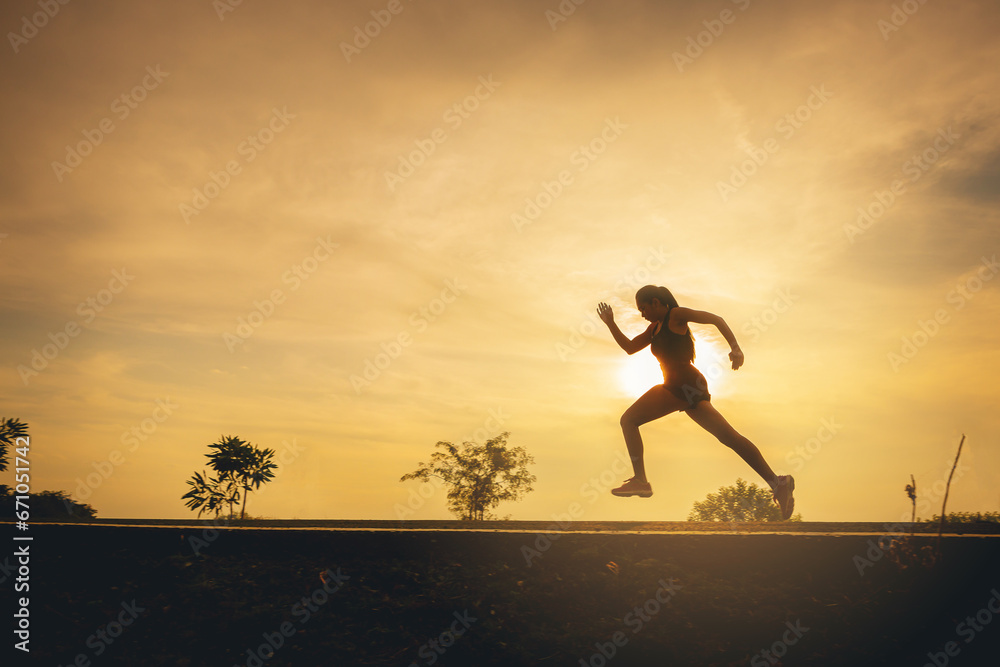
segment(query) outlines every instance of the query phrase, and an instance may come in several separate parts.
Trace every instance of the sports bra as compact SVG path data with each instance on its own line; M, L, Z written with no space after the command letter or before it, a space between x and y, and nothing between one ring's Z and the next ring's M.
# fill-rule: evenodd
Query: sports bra
M690 364L694 360L694 342L690 333L678 334L670 330L668 324L670 312L669 309L661 324L660 331L653 335L650 345L651 350L655 358L660 362L661 366L667 367ZM656 331L657 322L650 324L650 330Z

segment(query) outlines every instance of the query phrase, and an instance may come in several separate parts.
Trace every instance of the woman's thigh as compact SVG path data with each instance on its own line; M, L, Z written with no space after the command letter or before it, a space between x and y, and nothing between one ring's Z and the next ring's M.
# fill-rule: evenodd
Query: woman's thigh
M646 392L629 407L622 416L621 421L623 425L639 426L646 423L687 407L687 403L678 398L663 385L656 385Z

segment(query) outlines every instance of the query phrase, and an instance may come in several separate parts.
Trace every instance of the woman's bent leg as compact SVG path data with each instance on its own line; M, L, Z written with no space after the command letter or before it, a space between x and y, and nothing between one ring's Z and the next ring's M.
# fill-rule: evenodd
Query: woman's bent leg
M647 483L646 472L644 466L644 449L639 429L641 425L681 409L685 404L677 398L662 385L656 385L634 402L622 416L620 422L626 445L632 462L636 481Z

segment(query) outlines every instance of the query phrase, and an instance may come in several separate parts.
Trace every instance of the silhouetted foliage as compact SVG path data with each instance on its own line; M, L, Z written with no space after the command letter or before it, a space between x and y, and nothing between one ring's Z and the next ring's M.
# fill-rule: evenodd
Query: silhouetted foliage
M982 513L978 512L974 513L970 512L951 512L946 514L945 523L1000 523L1000 512L986 512ZM936 514L926 521L932 523L940 521L940 515Z
M912 504L911 523L915 521L915 507L917 496L915 479L911 473L911 484L906 485L905 490L909 499L910 499Z
M74 501L67 492L60 491L43 491L36 493L29 493L26 501L30 514L31 519L56 519L66 521L84 521L96 518L97 512L91 505ZM15 493L5 486L0 489L0 497L3 497L3 503L6 508L8 502L13 505Z
M209 459L209 465L216 473L215 477L196 472L187 483L191 488L181 499L186 499L185 505L193 510L198 509L199 518L204 511L213 512L217 518L224 505L229 505L229 514L233 515L233 506L242 499L240 518L244 519L246 502L248 494L273 478L277 464L273 463L274 450L269 448L263 449L233 436L221 436L219 442L209 445L211 452L205 456Z
M705 501L696 501L688 517L689 521L761 522L782 520L780 508L774 501L770 490L750 484L741 479L737 479L736 484L728 487L720 487L719 492L707 494ZM788 521L801 521L801 514L795 514Z
M97 513L91 505L74 501L65 491L46 491L24 494L15 494L16 486L13 488L0 484L0 494L6 507L8 499L12 504L16 495L27 495L27 499L22 501L27 504L31 519L42 518L69 520L87 520L95 518ZM0 472L5 471L10 463L8 451L18 449L17 438L28 437L28 425L17 418L0 418ZM29 458L31 453L27 456L20 453L21 458Z
M37 494L31 494L29 501L32 518L57 518L64 519L68 517L75 519L86 520L96 518L97 512L91 505L73 500L68 493L61 491L43 491Z
M450 487L447 495L449 511L464 520L482 520L493 517L488 511L504 501L515 501L534 489L530 486L537 478L528 472L527 466L534 463L533 458L521 447L508 448L507 441L510 432L505 432L481 445L473 442L464 442L459 447L449 442L440 441L435 445L442 450L433 453L429 463L419 462L418 469L401 477L400 482L415 478L427 482L433 475Z
M8 450L15 448L17 438L28 436L28 426L17 418L0 418L0 472L5 471L9 465ZM0 483L0 495L6 495L8 492L8 487Z
M27 424L23 423L17 418L0 418L0 472L5 471L9 464L8 453L8 449L15 447L16 438L28 436L28 429Z
M191 488L181 499L187 499L186 504L192 511L198 509L199 518L204 512L210 512L217 518L227 503L230 505L229 514L232 515L232 506L239 501L239 489L234 480L228 480L224 482L217 477L211 477L207 473L195 472L187 483Z

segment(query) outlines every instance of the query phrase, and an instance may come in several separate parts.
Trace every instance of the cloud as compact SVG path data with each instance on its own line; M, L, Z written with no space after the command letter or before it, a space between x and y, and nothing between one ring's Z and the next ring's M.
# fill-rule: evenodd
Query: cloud
M976 2L925 5L885 39L877 22L891 15L892 3L665 3L631 0L625 3L584 3L554 29L545 13L558 3L411 3L348 61L341 48L372 17L367 3L244 4L220 20L210 5L68 5L21 50L0 62L10 93L0 146L10 158L0 168L0 301L7 334L0 343L5 401L51 443L61 467L43 483L65 488L163 393L177 394L185 410L150 438L148 452L172 451L165 471L148 454L129 469L129 479L164 479L150 515L176 515L173 485L199 464L198 451L224 430L264 443L296 435L310 442L311 467L349 462L356 479L385 475L385 495L399 490L385 462L474 429L498 405L512 412L509 428L542 457L558 457L568 441L588 453L597 436L617 438L616 416L628 405L615 380L623 357L593 313L599 300L609 301L630 336L641 330L631 300L640 284L665 284L685 305L722 314L751 356L746 369L720 380L718 399L739 428L780 438L783 418L806 430L835 407L865 443L896 441L892 420L912 415L906 434L947 431L958 420L986 430L975 389L998 371L991 346L994 284L988 283L897 375L885 359L997 245L996 192L997 154L996 7ZM16 371L71 321L81 321L82 332L26 387ZM115 125L61 181L51 165L82 145L106 117ZM136 278L86 323L77 306L99 296L122 268ZM122 118L115 105L158 66L168 75ZM319 493L346 516L364 516L367 508L326 487ZM15 27L34 4L20 1L0 9L2 24ZM540 507L549 492L578 485L569 472L539 485ZM377 377L359 392L352 380L378 359ZM277 490L266 502L276 508L301 507ZM797 295L789 309L773 310L781 289ZM114 484L96 494L97 503L118 503ZM929 445L919 445L915 459L938 457ZM893 462L869 448L874 469ZM188 464L176 462L175 447L194 453ZM337 247L318 260L319 238ZM858 235L859 207L873 219ZM685 432L674 417L659 433ZM443 294L451 280L464 285L459 294ZM942 382L962 385L941 398Z

